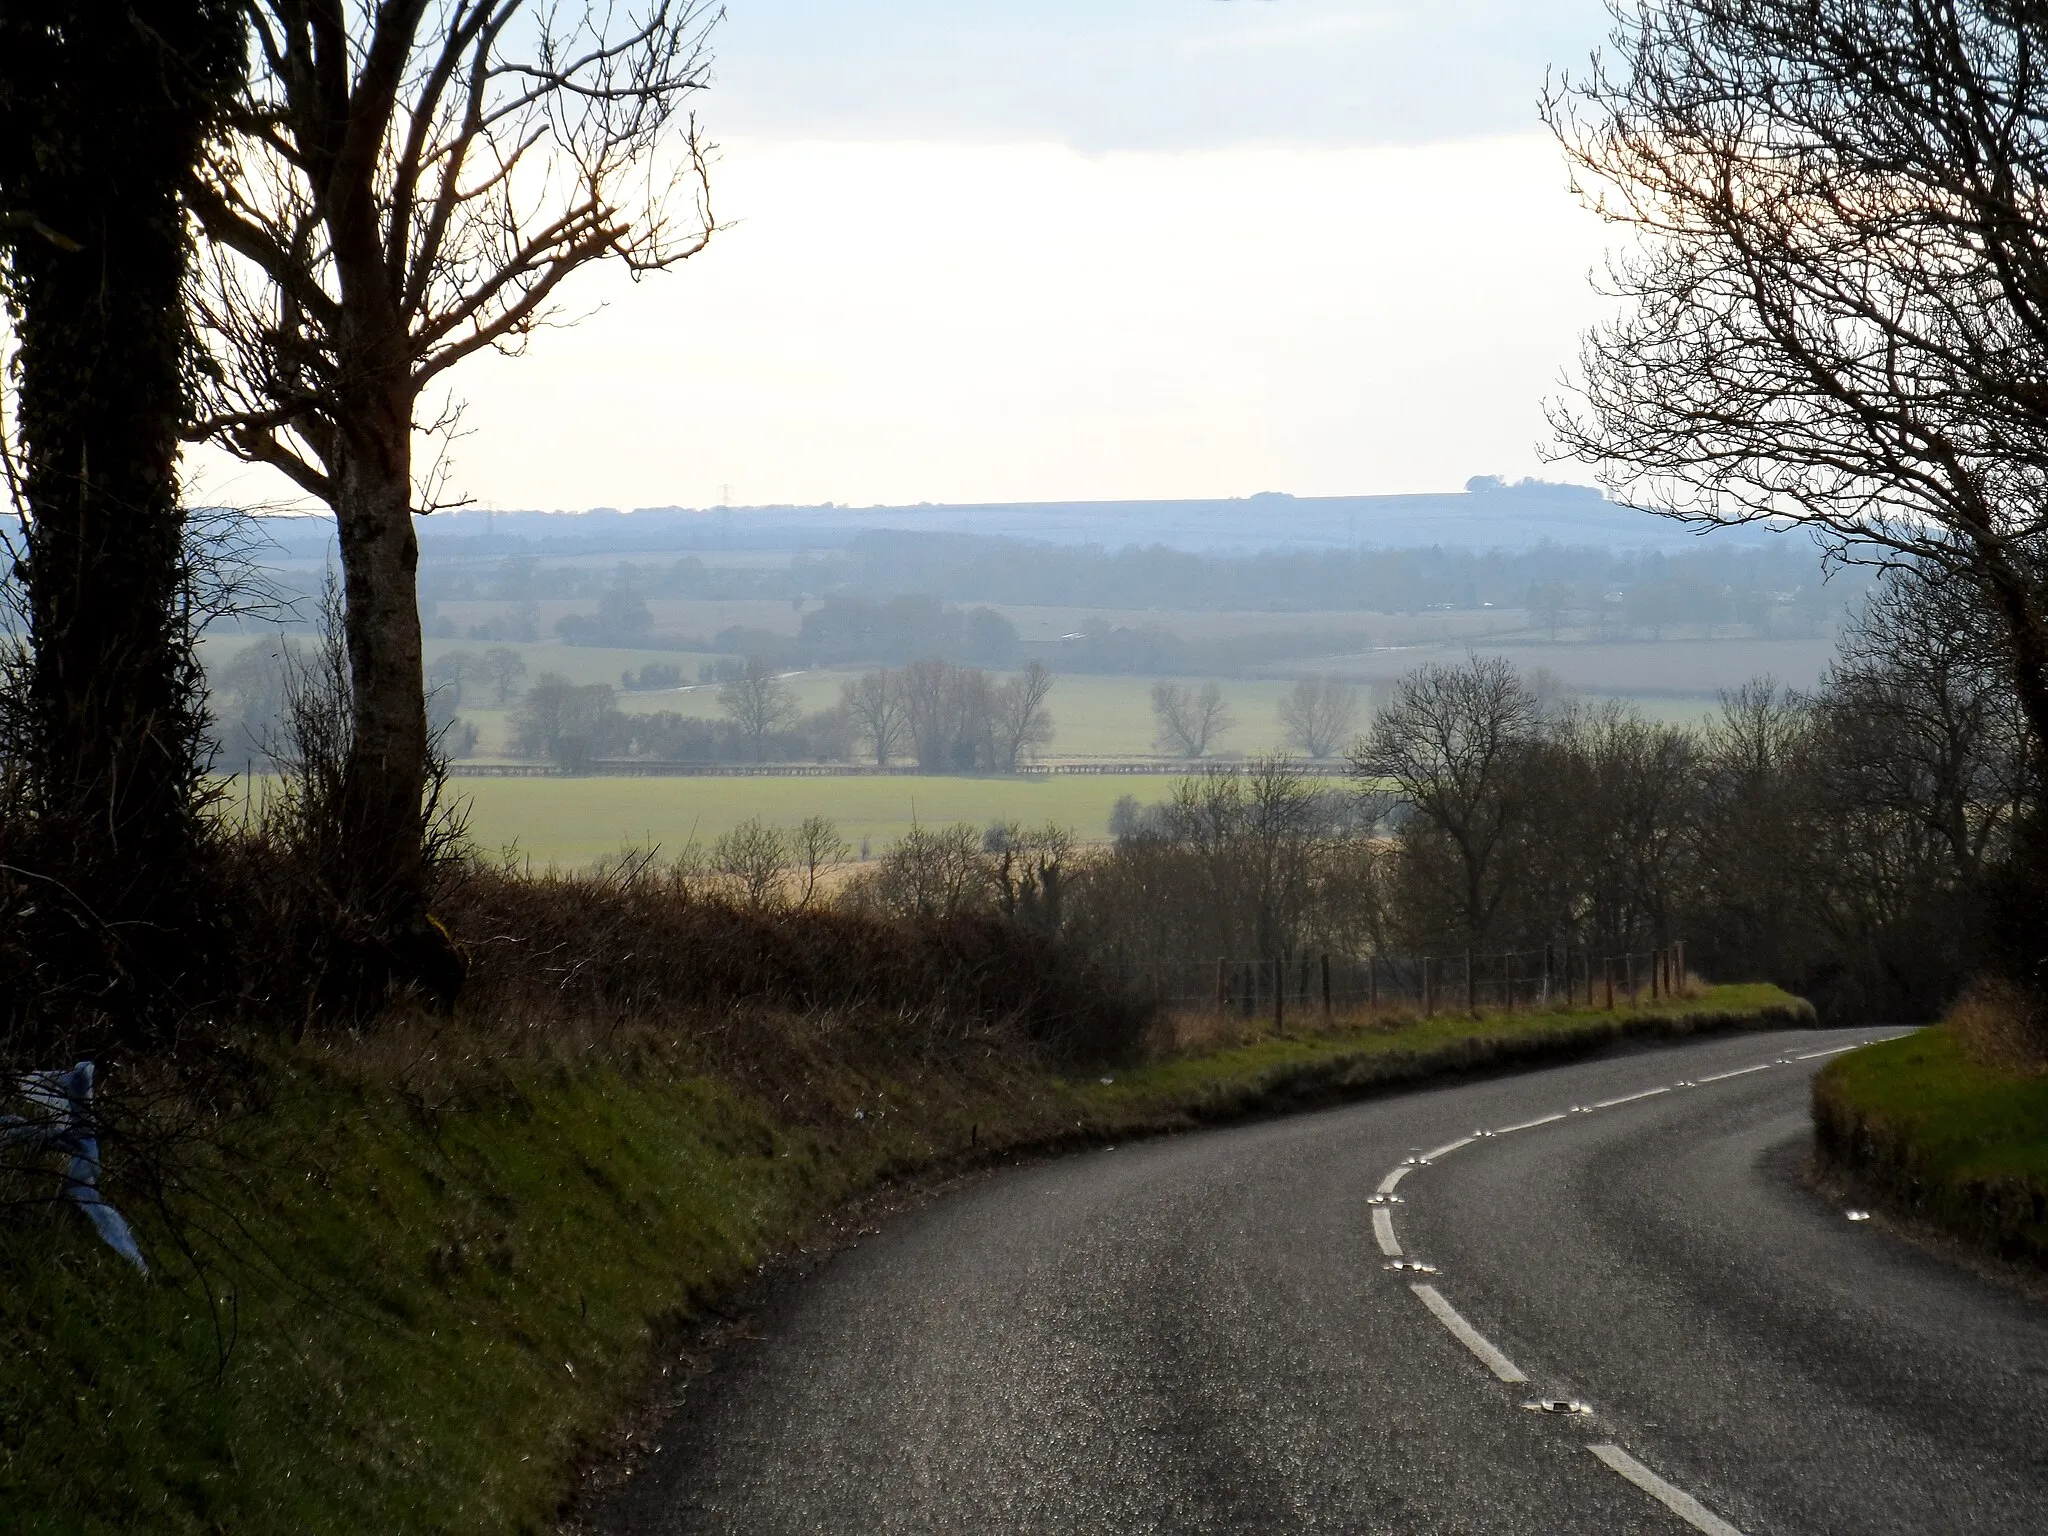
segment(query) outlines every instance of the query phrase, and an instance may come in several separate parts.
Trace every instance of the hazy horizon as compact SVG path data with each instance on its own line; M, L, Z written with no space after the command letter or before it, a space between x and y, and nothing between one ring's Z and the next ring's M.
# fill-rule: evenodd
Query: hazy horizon
M716 77L696 110L720 150L712 175L718 237L680 270L637 283L593 273L568 289L564 317L581 323L537 336L522 359L481 358L450 380L466 408L448 489L488 507L976 503L1455 491L1472 473L1557 476L1538 455L1542 411L1600 306L1586 279L1604 251L1604 230L1569 194L1561 159L1535 118L1545 72L1583 60L1606 25L1598 4L1360 4L1339 0L1133 0L1114 9L998 0L971 10L912 0L738 0L714 36ZM196 500L296 502L281 481L210 451L193 455Z

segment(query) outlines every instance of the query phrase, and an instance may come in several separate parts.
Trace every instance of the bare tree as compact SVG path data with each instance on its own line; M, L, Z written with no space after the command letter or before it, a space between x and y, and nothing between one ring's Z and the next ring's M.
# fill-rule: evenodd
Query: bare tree
M1509 662L1497 657L1471 657L1461 666L1430 665L1399 679L1391 701L1353 757L1353 772L1369 781L1391 780L1396 794L1427 830L1450 845L1456 871L1452 901L1465 940L1475 943L1488 939L1496 914L1515 887L1514 855L1531 810L1528 758L1540 730L1537 700Z
M1313 873L1317 855L1330 832L1328 808L1298 769L1282 757L1255 760L1242 774L1219 768L1180 782L1165 814L1165 833L1195 855L1212 907L1246 924L1233 938L1259 957L1269 957L1293 951L1313 894Z
M994 745L994 769L1013 774L1028 751L1053 739L1053 721L1044 703L1054 684L1053 674L1040 662L1033 660L1024 671L1002 681L990 691L991 732Z
M721 708L746 739L756 762L765 760L765 738L771 732L791 724L799 714L794 692L768 661L758 656L747 657L739 674L720 686L718 697Z
M514 750L525 757L547 757L569 772L585 772L593 760L623 745L627 718L616 708L614 691L610 684L577 685L557 674L544 673L525 694L511 721Z
M1596 463L1621 497L1698 524L1784 521L1819 532L1846 559L1912 562L1978 590L1998 620L2008 674L2030 724L2038 778L2048 760L2048 389L2048 22L2038 8L1953 0L1874 7L1860 0L1752 4L1737 0L1657 0L1619 13L1615 71L1602 66L1551 96L1545 109L1590 204L1641 241L1610 273L1627 311L1586 339L1583 401L1552 411L1561 450Z
M478 675L493 686L496 703L501 707L509 703L527 673L526 663L517 651L501 646L485 651L477 664Z
M1357 726L1357 692L1337 678L1324 676L1300 679L1279 705L1279 720L1288 743L1314 759L1330 758L1349 742Z
M1934 584L1906 572L1888 577L1838 643L1838 656L1815 703L1829 767L1842 802L1918 828L1937 846L1952 882L1967 894L1980 887L1992 862L2001 855L2027 796L2024 723L1999 661L1995 619L1976 604L1959 604Z
M688 98L707 83L706 30L714 16L697 0L653 0L641 11L561 0L249 0L255 70L231 133L220 140L193 200L211 258L193 301L211 339L206 413L197 430L246 459L272 466L335 510L345 582L354 721L343 816L349 825L359 891L401 927L422 925L421 806L427 749L412 517L437 505L439 469L415 472L414 433L452 427L452 406L422 412L422 401L459 361L487 348L511 353L558 312L561 284L580 268L610 258L636 274L666 268L700 250L711 227L703 196L705 163L693 130L673 144L668 132Z
M1531 936L1565 932L1575 917L1580 938L1614 951L1662 944L1675 937L1675 915L1695 828L1699 746L1691 732L1649 721L1614 700L1590 706L1574 704L1544 712L1549 750L1531 755L1531 798L1541 823L1524 883L1522 932Z
M737 905L752 911L765 911L785 906L795 851L790 836L780 829L764 825L758 818L750 818L717 839L710 850L709 869L717 888Z
M482 662L476 654L463 648L442 653L427 670L427 681L447 691L449 708L460 708L465 700L465 690L468 684L482 676Z
M902 918L949 918L964 912L986 909L995 893L989 857L984 850L982 834L971 824L958 824L937 830L914 825L875 865L849 886L848 900L855 908L870 907Z
M793 904L799 909L806 909L825 894L825 883L831 872L847 862L853 850L830 818L815 815L807 818L788 834L794 883L797 888Z
M902 695L891 674L883 670L872 670L842 684L842 705L853 724L856 738L866 742L878 768L885 768L902 747L906 726Z
M959 736L958 697L952 665L937 657L926 657L909 663L896 674L909 741L922 769L928 772L944 770Z
M1220 737L1234 726L1234 716L1223 700L1219 684L1212 680L1195 689L1183 684L1163 682L1154 685L1150 696L1158 729L1157 744L1169 752L1185 758L1198 759L1207 755Z
M953 722L952 741L945 766L960 772L989 771L998 767L995 722L995 689L987 672L979 667L950 667L950 715Z

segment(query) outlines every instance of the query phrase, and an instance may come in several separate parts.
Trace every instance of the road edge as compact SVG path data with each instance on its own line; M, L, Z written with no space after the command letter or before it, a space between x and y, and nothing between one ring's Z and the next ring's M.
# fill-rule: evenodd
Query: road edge
M1706 1036L1817 1028L1816 1012L1807 1001L1783 993L1753 1008L1663 1008L1577 1016L1548 1029L1520 1015L1498 1034L1477 1033L1416 1050L1362 1049L1279 1063L1189 1092L1138 1092L1114 1074L1066 1084L1080 1118L1070 1128L979 1149L944 1152L888 1165L761 1262L736 1288L705 1303L694 1317L671 1327L652 1357L641 1389L588 1449L557 1515L555 1536L603 1536L605 1508L658 1453L676 1419L695 1409L695 1393L719 1373L756 1318L841 1250L878 1231L880 1223L976 1179L1101 1146L1285 1117L1451 1082L1526 1072L1582 1060L1617 1046L1674 1044Z

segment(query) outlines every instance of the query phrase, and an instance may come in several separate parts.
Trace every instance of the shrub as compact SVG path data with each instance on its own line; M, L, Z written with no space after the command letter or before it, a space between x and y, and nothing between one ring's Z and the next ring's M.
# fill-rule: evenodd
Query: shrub
M1151 1022L1151 1005L1129 995L1074 947L1048 934L989 915L968 913L904 920L869 911L747 908L702 895L686 875L631 860L606 875L524 874L499 866L469 865L446 880L436 910L472 958L464 1006L480 1014L528 1014L538 1006L567 1017L622 1021L684 1008L766 1004L805 1012L876 1011L915 1021L926 1031L1007 1030L1062 1060L1122 1059L1136 1053Z

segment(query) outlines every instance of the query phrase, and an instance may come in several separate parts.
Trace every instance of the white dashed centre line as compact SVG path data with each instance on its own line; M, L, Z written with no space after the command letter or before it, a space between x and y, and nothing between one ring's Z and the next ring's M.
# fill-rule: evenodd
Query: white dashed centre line
M1666 1086L1659 1086L1628 1095L1597 1102L1590 1106L1591 1109L1602 1109L1622 1105L1666 1093L1672 1091Z
M1524 1383L1529 1379L1507 1357L1473 1327L1429 1284L1415 1284L1411 1288L1450 1333L1462 1343L1504 1383Z
M1615 1444L1593 1444L1587 1448L1607 1466L1650 1495L1706 1536L1744 1536L1739 1529L1709 1510L1696 1499L1663 1479Z
M1664 1480L1615 1444L1603 1443L1587 1447L1602 1463L1644 1491L1706 1536L1744 1536L1739 1529L1713 1513L1692 1496ZM1505 1384L1527 1383L1528 1377L1468 1322L1432 1285L1412 1284L1411 1289L1443 1326ZM1673 1091L1667 1084L1459 1139L1398 1165L1380 1181L1377 1194L1389 1197L1410 1171L1473 1143L1481 1135L1505 1135L1567 1120L1573 1114L1614 1107ZM1725 1081L1792 1062L1815 1060L1859 1048L1848 1045L1731 1070L1678 1085L1690 1087ZM1374 1236L1382 1253L1391 1259L1405 1257L1393 1228L1390 1204L1380 1204L1371 1211Z
M1532 1120L1500 1128L1494 1134L1502 1135L1539 1127L1569 1118L1565 1111Z
M1776 1063L1762 1063L1755 1065L1709 1076L1705 1076L1695 1080L1701 1084L1714 1083L1770 1069Z

